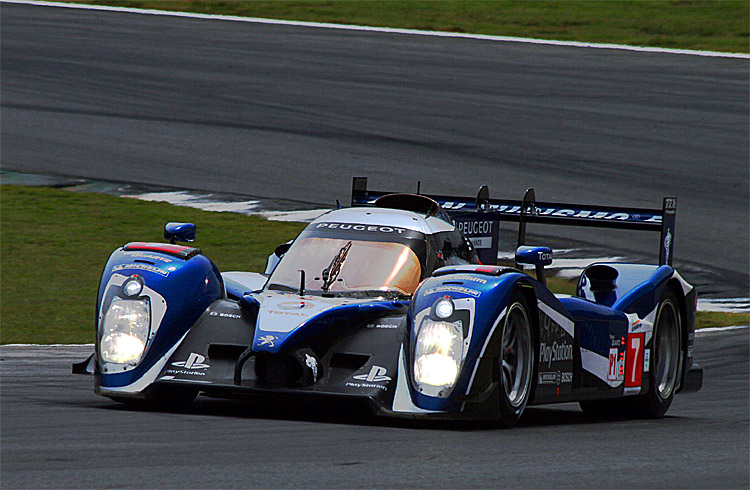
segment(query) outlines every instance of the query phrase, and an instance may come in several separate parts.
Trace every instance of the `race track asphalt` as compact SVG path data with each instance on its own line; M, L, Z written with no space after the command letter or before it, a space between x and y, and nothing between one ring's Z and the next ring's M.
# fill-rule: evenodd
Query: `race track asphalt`
M369 176L372 188L413 192L421 179L423 192L473 195L481 184L488 184L492 197L520 199L526 187L535 187L538 200L660 207L663 195L678 196L676 266L708 296L749 296L749 60L539 45L231 22L3 4L0 19L2 50L2 169L72 176L294 200L304 206L348 203L352 176ZM639 233L532 227L532 233L579 238L609 251L654 260L659 239Z
M375 420L349 407L312 408L304 405L259 407L249 402L199 398L187 413L155 413L132 410L93 393L91 376L70 375L70 363L86 358L91 347L0 347L2 449L1 488L539 488L748 488L749 425L748 410L750 388L748 384L750 329L697 335L695 356L705 370L704 388L698 393L677 396L665 419L657 420L594 421L586 418L575 404L528 409L519 428L504 429L488 424L424 424Z

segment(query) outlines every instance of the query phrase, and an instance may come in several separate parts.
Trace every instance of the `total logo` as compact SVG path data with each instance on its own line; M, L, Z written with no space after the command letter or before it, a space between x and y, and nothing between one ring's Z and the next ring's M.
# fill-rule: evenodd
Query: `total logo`
M209 367L210 364L204 363L205 357L199 354L195 353L191 353L186 361L179 361L171 363L173 366L182 367L186 369L205 369Z
M379 366L373 365L369 373L360 375L353 376L353 378L361 381L374 382L389 381L393 378L386 376L387 369Z

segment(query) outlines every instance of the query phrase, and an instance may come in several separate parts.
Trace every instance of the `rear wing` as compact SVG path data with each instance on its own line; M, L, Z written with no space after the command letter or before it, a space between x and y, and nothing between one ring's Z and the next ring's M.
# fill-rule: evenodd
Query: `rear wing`
M423 194L437 202L475 246L483 263L496 263L499 238L499 221L519 222L518 247L525 244L526 224L531 223L653 231L661 231L659 265L672 265L676 215L676 197L664 197L662 209L631 208L546 202L536 201L534 190L529 188L521 201L490 199L487 186L482 186L476 197L464 197ZM370 206L380 197L394 193L367 189L367 177L354 177L352 187L351 206Z

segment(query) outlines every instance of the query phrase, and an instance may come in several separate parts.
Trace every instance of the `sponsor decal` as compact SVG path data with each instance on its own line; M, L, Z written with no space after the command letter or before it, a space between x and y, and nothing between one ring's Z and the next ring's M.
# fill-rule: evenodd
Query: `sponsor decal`
M670 230L667 230L667 232L665 236L663 245L665 250L665 258L667 263L669 263L670 258L669 260L670 249L672 241L672 235Z
M314 303L303 301L292 301L288 302L280 303L277 306L280 308L288 310L295 310L306 309L314 307Z
M174 379L174 375L182 375L201 376L205 376L206 374L205 372L188 370L182 369L169 369L164 372L172 374L171 378Z
M634 332L639 330L643 328L645 326L641 319L639 319L635 321L630 325L630 332Z
M562 342L560 343L554 342L550 345L543 342L540 345L540 357L539 362L541 363L546 362L548 367L550 367L552 362L573 360L573 350L572 346L566 342Z
M562 383L572 383L572 372L565 372L558 371L554 372L540 372L538 378L538 385L546 384L559 385Z
M625 395L634 395L640 393L641 389L640 385L637 387L625 387L623 393Z
M642 378L644 354L644 343L645 333L636 333L634 334L629 334L627 344L625 387L640 387Z
M204 364L205 357L199 354L195 353L191 353L186 361L173 362L172 365L189 369L205 369L209 367L209 364Z
M308 355L310 354L305 354L306 358L305 357L305 362L306 366L310 368L312 372L313 376L313 379L314 383L317 382L318 370L317 363L317 359L316 361L315 357Z
M173 262L172 259L165 257L153 254L137 252L129 252L129 257L136 258L141 258L164 262L165 263L169 263Z
M530 214L534 214L544 216L554 216L598 220L615 220L619 221L632 220L653 223L661 223L662 219L661 215L652 215L648 214L644 215L637 213L615 212L548 207L544 208L536 207ZM521 214L521 206L517 205L510 205L490 204L488 209L505 214ZM468 202L442 202L441 207L445 209L460 209L467 206ZM473 208L473 202L471 206Z
M276 315L297 316L307 317L308 315L301 313L293 311L281 311L269 310L265 310L264 313Z
M482 284L487 284L487 279L482 278L466 274L458 274L456 275L450 275L450 280L465 281L469 281L476 282Z
M425 294L443 293L450 292L454 292L469 295L474 297L478 297L482 294L480 291L470 288L459 286L438 286L425 291Z
M229 313L211 311L208 316L223 318L240 319L242 315Z
M549 261L553 260L553 254L550 252L544 252L538 251L538 260L543 261Z
M618 347L611 347L609 353L609 368L607 378L608 381L622 381L624 378L624 353L618 353Z
M267 345L272 348L275 347L275 342L279 338L272 335L265 335L267 336L263 336L258 339L259 341L258 346L263 346Z
M396 329L399 327L400 321L396 320L392 320L392 321L396 321L398 323L371 323L366 325L367 330L368 329Z
M650 358L650 349L646 349L645 348L644 353L643 372L649 372Z
M129 269L141 270L151 272L166 277L169 275L169 271L166 271L154 266L146 264L121 264L112 268L113 272L122 270Z
M492 237L470 237L469 239L472 245L476 249L492 249Z
M373 365L369 373L366 374L353 376L354 379L370 382L390 381L392 377L386 376L387 372L386 368L379 366Z
M388 387L380 384L368 383L351 382L347 382L345 385L346 387L359 388L374 388L382 390L387 391Z
M373 225L343 223L320 223L316 225L316 229L332 229L349 230L380 233L396 233L400 235L406 231L406 229L397 227Z
M457 223L457 226L460 231L466 235L486 235L492 233L492 221L485 220L483 221L464 221Z

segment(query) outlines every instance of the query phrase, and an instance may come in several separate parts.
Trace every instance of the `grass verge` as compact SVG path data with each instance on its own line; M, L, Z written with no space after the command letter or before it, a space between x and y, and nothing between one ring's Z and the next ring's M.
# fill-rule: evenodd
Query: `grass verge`
M77 193L53 189L4 186L0 189L0 325L0 343L71 343L94 342L94 312L100 274L111 252L128 242L141 240L163 242L163 224L168 221L184 221L197 223L198 229L196 245L223 270L263 270L267 256L277 245L294 237L305 225L297 223L271 222L261 218L231 213L208 212L156 202L147 202L98 194Z
M79 3L216 14L362 25L550 39L746 53L750 52L749 32L750 2L738 0L669 1L665 0L545 0L529 1L507 0L471 1L461 0L392 0L370 1L351 0L323 1L310 0L240 1L194 0L80 0Z
M76 343L93 342L95 301L101 271L112 250L130 241L163 241L162 232L165 221L188 221L198 224L198 238L195 244L223 270L263 270L268 253L277 245L294 237L305 225L297 223L271 222L260 218L231 213L208 212L156 202L147 202L98 194L77 193L45 188L2 186L0 192L0 343ZM750 315L699 312L698 321L700 327L750 324ZM554 291L569 293L575 288L572 282L550 277L550 286Z

